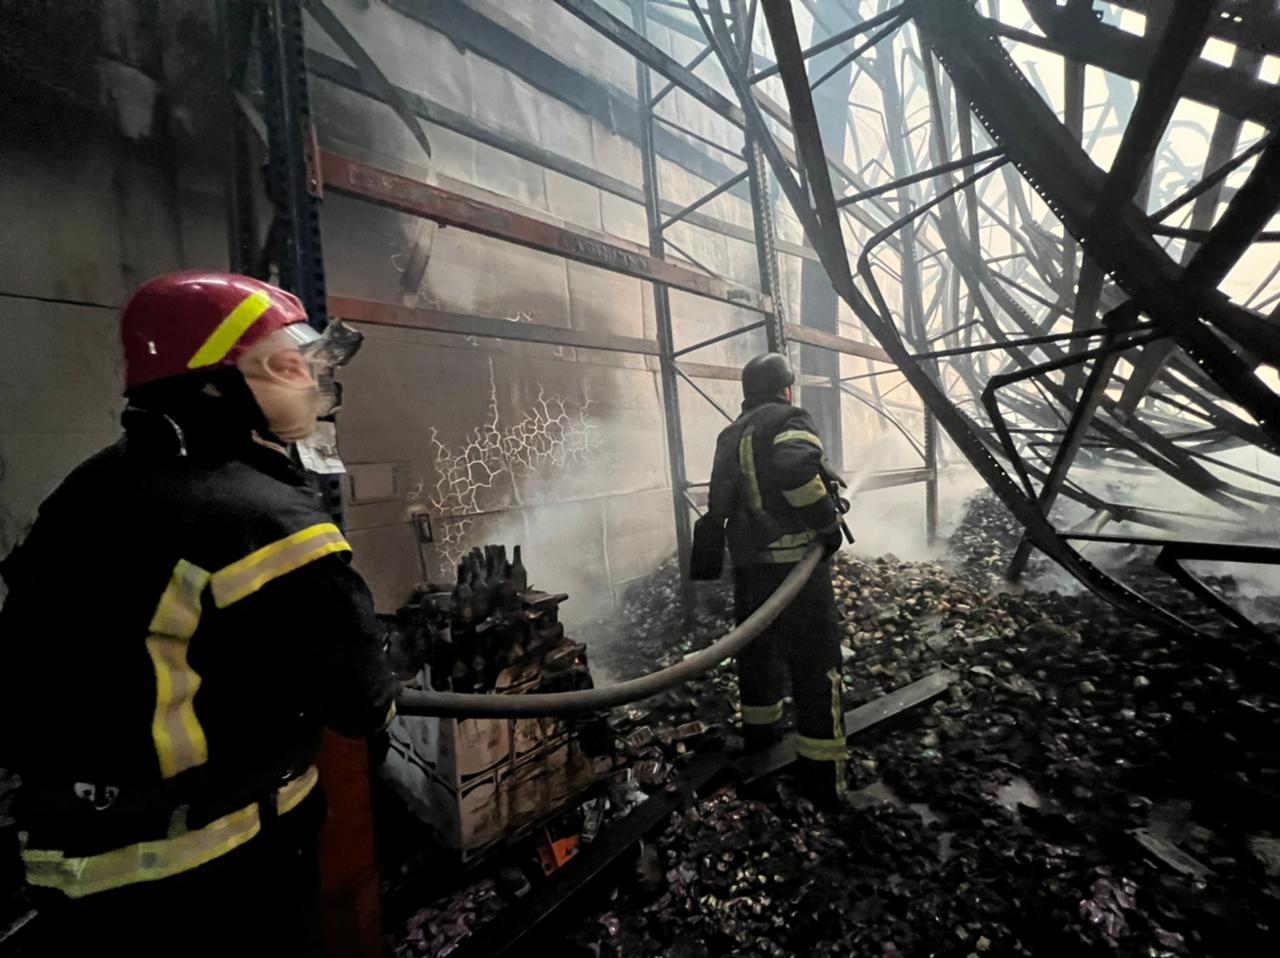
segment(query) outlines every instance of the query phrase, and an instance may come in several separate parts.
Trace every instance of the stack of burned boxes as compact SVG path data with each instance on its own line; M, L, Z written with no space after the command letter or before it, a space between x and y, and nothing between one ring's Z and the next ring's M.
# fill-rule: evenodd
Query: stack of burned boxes
M613 763L604 752L612 738L601 719L462 719L397 716L389 731L390 743L381 774L419 819L433 828L442 844L467 861L504 840L515 838L572 803ZM409 688L482 694L524 694L584 690L592 687L585 646L566 638L558 608L569 596L530 589L518 545L509 561L504 546L490 546L466 556L452 589L426 584L389 620L389 656Z

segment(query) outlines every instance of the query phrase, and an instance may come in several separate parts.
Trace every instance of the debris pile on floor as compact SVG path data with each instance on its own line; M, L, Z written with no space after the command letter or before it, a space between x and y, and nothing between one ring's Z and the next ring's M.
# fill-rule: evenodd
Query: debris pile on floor
M1000 580L1004 575L1023 534L1024 526L995 494L986 489L969 498L962 517L947 543L950 554L959 564L962 570L981 574L989 579ZM1049 567L1049 560L1036 550L1031 551L1024 577L1027 581L1032 579Z
M580 921L563 943L597 956L957 955L1243 956L1280 954L1280 824L1280 710L1275 697L1273 635L1200 644L1142 625L1089 594L993 590L988 538L968 534L956 566L838 555L833 566L845 647L846 707L854 707L946 667L960 676L942 697L851 739L850 807L834 815L818 812L779 775L748 787L727 787L678 813L647 843L636 868L616 881L614 899ZM732 730L737 695L730 665L654 701L613 714L620 764L594 808L596 833L678 775L691 753ZM701 609L688 629L680 619L675 563L668 563L628 597L620 633L609 644L584 631L594 657L621 679L662 667L713 641L732 625L728 583L702 587ZM1137 570L1145 590L1196 624L1215 621L1164 575ZM988 525L986 512L970 509L969 525Z

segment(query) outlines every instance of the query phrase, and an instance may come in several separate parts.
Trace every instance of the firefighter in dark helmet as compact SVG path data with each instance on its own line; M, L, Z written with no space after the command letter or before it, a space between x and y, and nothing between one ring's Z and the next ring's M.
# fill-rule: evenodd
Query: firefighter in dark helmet
M736 620L741 623L775 591L815 541L824 545L830 555L842 545L840 518L829 484L837 479L824 463L822 441L808 412L791 404L794 374L783 355L767 352L752 359L742 370L743 401L741 415L718 436L709 494L708 515L714 523L723 520L733 570ZM803 787L815 801L830 805L845 795L846 749L842 717L838 619L828 558L819 565L796 598L761 636L740 653L737 661L744 732L748 749L763 748L779 740L786 680L789 674L795 712L795 744Z
M127 402L122 440L78 466L42 506L28 538L0 567L9 592L0 617L0 763L23 778L16 808L28 885L39 914L32 954L211 955L311 955L320 949L317 835L325 813L314 764L323 726L353 737L377 732L390 719L397 685L383 659L370 592L350 564L350 547L291 462L288 443L309 436L332 394L324 388L335 342L312 331L300 301L282 289L239 275L196 272L161 276L139 287L121 313Z

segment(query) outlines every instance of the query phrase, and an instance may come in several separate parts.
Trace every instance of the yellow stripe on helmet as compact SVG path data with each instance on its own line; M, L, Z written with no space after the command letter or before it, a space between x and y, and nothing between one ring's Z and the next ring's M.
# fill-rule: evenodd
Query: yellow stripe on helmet
M243 300L223 319L188 363L188 369L196 369L213 365L223 360L249 329L271 306L270 296L260 290L252 293Z

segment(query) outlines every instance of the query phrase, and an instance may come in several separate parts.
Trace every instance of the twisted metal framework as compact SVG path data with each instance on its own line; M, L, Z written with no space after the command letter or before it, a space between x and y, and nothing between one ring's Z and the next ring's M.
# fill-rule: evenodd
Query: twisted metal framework
M289 11L293 30L303 4L355 66L308 51L306 67L324 80L390 105L429 156L422 118L644 206L649 229L648 253L471 200L328 151L314 151L272 102L288 103L273 75L307 83L299 61L263 73L270 155L303 174L273 192L278 216L281 275L298 259L296 285L303 289L312 218L292 215L285 200L324 188L652 282L659 315L657 343L334 297L328 311L359 321L604 348L655 356L660 364L679 545L686 551L693 489L685 470L678 387L682 381L710 401L698 380L735 378L735 370L688 361L690 352L761 327L770 348L802 349L801 385L837 438L841 395L872 409L905 438L922 463L867 485L925 482L930 534L936 525L937 464L943 432L1022 523L1026 533L1008 572L1016 580L1034 546L1102 595L1141 615L1191 633L1196 629L1084 558L1081 543L1104 541L1163 547L1157 563L1235 627L1249 622L1179 564L1184 561L1276 562L1280 550L1241 542L1241 528L1265 537L1280 498L1280 408L1275 367L1280 360L1280 271L1268 226L1280 203L1280 88L1263 78L1280 35L1276 0L632 0L552 0L636 60L635 98L544 52L528 38L464 0L388 0L390 7L515 72L538 89L616 127L641 146L643 184L626 183L477 122L390 83L322 0L225 0L230 7ZM668 288L755 310L759 320L679 349L672 336ZM755 243L758 263L757 289L719 276L678 243L677 225ZM664 196L663 162L711 183L706 194L682 206ZM709 215L710 202L731 191L752 201L751 229ZM802 264L802 296L791 300L777 263L785 255ZM658 44L667 35L697 42L697 55L682 63ZM253 127L250 91L237 97L241 138ZM832 290L867 335L847 335ZM782 219L798 221L807 243L781 239ZM1229 531L1233 543L1203 542L1205 528ZM910 384L920 405L889 397L902 384ZM901 420L903 410L924 419L920 437ZM277 23L261 45L265 60L281 31ZM230 57L233 84L244 85L245 68ZM694 130L689 106L714 119ZM233 171L243 196L249 175L243 164ZM239 220L240 250L252 249Z
M1001 18L997 2L915 0L869 12L841 2L801 4L829 38L804 49L792 2L761 0L763 30L750 56L732 41L734 11L715 0L705 9L690 0L690 13L704 31L783 192L839 294L892 359L957 447L1026 527L1010 575L1019 576L1034 545L1099 593L1140 614L1189 632L1192 627L1084 559L1073 543L1099 540L1165 546L1158 563L1240 628L1249 622L1177 563L1190 558L1276 563L1280 549L1185 541L1205 521L1233 519L1237 528L1265 531L1265 511L1280 502L1278 478L1222 457L1246 448L1268 456L1280 453L1280 405L1274 372L1280 353L1278 315L1233 302L1220 288L1253 244L1276 239L1264 230L1280 205L1280 147L1274 129L1279 90L1257 78L1266 44L1280 27L1273 3L1126 3L1149 14L1141 38L1098 20L1090 2L1027 1L1031 30ZM859 137L824 143L815 92L838 68L851 62L879 87L885 156L849 167ZM1091 62L1142 80L1108 170L1097 165L1085 137L1085 69ZM1192 95L1219 107L1202 178L1171 184L1158 152L1182 97ZM1090 478L1107 468L1157 475L1203 499L1210 514L1193 516L1090 489ZM1065 101L1061 120L1041 79L1019 67L1004 44L1010 38L1063 54ZM1057 529L1049 514L1059 496L1085 505L1093 514L1075 529ZM1199 56L1209 37L1237 44L1230 67L1210 64ZM1162 538L1098 534L1108 521L1160 529ZM1276 265L1247 302L1272 303ZM1243 150L1238 144L1246 121L1265 123L1263 134ZM787 104L785 112L760 82L776 76ZM849 50L833 68L816 61L837 47ZM1191 216L1187 227L1165 223L1179 209Z

